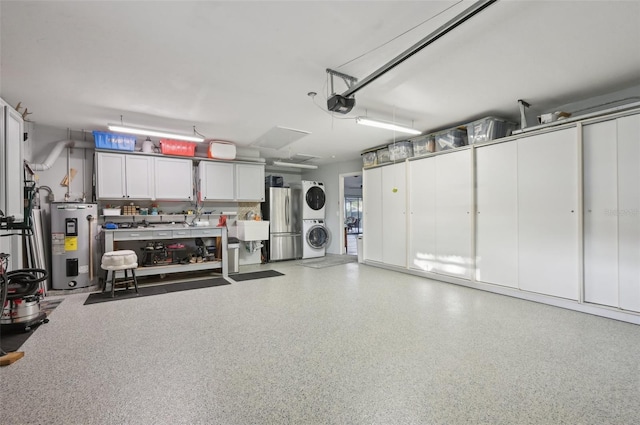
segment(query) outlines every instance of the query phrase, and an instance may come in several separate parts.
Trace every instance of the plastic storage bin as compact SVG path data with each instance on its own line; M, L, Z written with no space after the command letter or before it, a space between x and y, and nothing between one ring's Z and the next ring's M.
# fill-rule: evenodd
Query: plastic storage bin
M413 140L413 150L414 156L418 156L426 154L435 152L436 150L435 144L435 140L433 135L427 135L419 139Z
M437 148L440 151L463 146L467 145L467 133L465 128L454 128L439 132L434 135Z
M210 158L215 159L232 160L236 158L236 147L234 143L223 141L210 141L208 150L207 151L207 156Z
M409 158L413 156L413 144L409 141L399 141L401 142L396 142L388 145L390 160L393 161L401 160Z
M500 118L492 117L486 117L475 121L467 125L468 144L481 143L508 136L516 129L517 125L514 123Z
M172 155L193 157L195 154L196 143L192 142L180 141L168 139L161 139L160 142L161 149L161 153L167 155Z
M380 164L387 163L391 161L390 158L389 148L383 148L376 151L377 163Z
M375 151L371 152L367 152L362 154L363 164L364 167L369 167L377 165L377 155Z
M136 140L135 136L128 135L109 132L93 131L94 140L96 148L101 149L106 149L126 151L134 151Z
M116 216L121 215L121 211L120 207L116 207L118 208L103 208L103 215L106 216Z

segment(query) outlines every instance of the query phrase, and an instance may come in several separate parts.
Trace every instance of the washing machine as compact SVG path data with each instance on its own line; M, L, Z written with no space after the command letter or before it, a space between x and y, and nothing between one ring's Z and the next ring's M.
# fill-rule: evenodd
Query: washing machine
M302 217L303 220L317 219L324 220L325 218L325 208L326 198L324 186L322 182L302 180L302 187L303 206Z
M321 257L325 256L326 248L330 241L330 232L325 226L324 220L316 219L311 220L303 220L303 259Z

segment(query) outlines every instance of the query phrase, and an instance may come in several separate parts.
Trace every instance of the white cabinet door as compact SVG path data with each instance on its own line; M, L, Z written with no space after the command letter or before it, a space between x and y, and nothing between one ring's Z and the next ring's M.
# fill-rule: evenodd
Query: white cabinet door
M155 168L155 198L161 200L189 200L193 199L193 162L189 159L169 158L155 157L154 170Z
M437 272L463 278L471 278L473 262L471 256L472 249L471 228L472 206L471 200L472 190L472 174L471 149L436 156L436 230Z
M6 216L13 216L17 223L24 221L24 210L23 189L24 185L23 162L24 158L23 145L24 123L21 115L0 98L0 208ZM17 269L22 267L23 259L23 244L21 238L1 237L0 242L0 252L10 253L9 264L9 269Z
M617 307L619 303L618 290L618 181L617 123L615 119L604 122L583 126L583 147L584 235L584 300L589 302ZM637 157L633 167L637 168Z
M518 254L519 258L518 271L519 289L576 300L579 296L578 205L577 129L571 128L518 139L518 209L519 233Z
M382 235L382 256L384 264L406 267L407 233L406 210L406 165L405 162L382 167Z
M409 203L410 207L409 226L409 233L410 243L408 264L409 268L430 272L436 270L436 210L435 206L436 176L436 158L432 157L409 162Z
M236 164L235 168L237 196L235 197L239 201L256 201L263 202L265 197L264 165L244 164Z
M477 204L476 219L476 280L489 283L518 288L518 245L517 142L508 142L499 144L476 148L476 200Z
M4 164L1 164L5 175L6 181L4 178L5 190L5 204L3 210L6 216L14 216L16 222L20 222L24 220L24 210L23 189L24 185L23 172L23 125L24 125L22 117L16 110L8 106L3 107L5 116L4 152Z
M154 162L152 157L128 155L125 155L125 175L126 197L130 199L154 199L154 188L153 184L154 168Z
M126 198L126 172L125 161L126 155L114 153L101 152L97 152L95 156L96 158L96 185L97 197L100 199L111 199Z
M233 163L229 163L205 161L201 161L199 165L200 188L202 200L218 201L221 200L235 200L235 188L234 184L235 180L234 175L235 169Z
M620 308L640 312L640 173L640 114L617 119L618 143L618 216L619 227L618 231L619 249L619 290Z
M382 233L383 229L382 208L382 167L363 171L363 213L364 217L363 224L363 237L364 259L371 261L382 262Z

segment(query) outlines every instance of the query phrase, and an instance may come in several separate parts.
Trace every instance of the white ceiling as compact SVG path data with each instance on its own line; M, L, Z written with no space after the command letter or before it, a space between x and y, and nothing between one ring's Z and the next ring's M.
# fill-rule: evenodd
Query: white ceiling
M14 105L21 101L33 114L28 117L37 124L73 129L104 130L107 123L122 120L129 124L190 133L193 126L209 138L231 141L247 147L276 125L311 132L280 151L263 150L263 156L284 158L298 154L319 156L312 162L323 163L358 158L361 151L403 137L388 131L356 125L353 119L357 114L397 121L429 132L491 114L515 119L519 118L517 99L524 99L540 110L640 84L640 1L500 1L357 93L355 109L347 115L330 115L326 109L328 67L362 79L472 4L466 1L50 1L0 1L0 96ZM336 79L336 91L343 92L347 87ZM310 90L319 93L314 99L306 95Z

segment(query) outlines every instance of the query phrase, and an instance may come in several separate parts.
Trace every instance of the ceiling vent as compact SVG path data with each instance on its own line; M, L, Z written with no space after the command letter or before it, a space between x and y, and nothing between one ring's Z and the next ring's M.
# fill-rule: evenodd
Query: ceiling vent
M252 143L252 146L271 149L280 149L287 146L305 136L311 133L307 131L294 129L280 126L275 126L265 133Z

